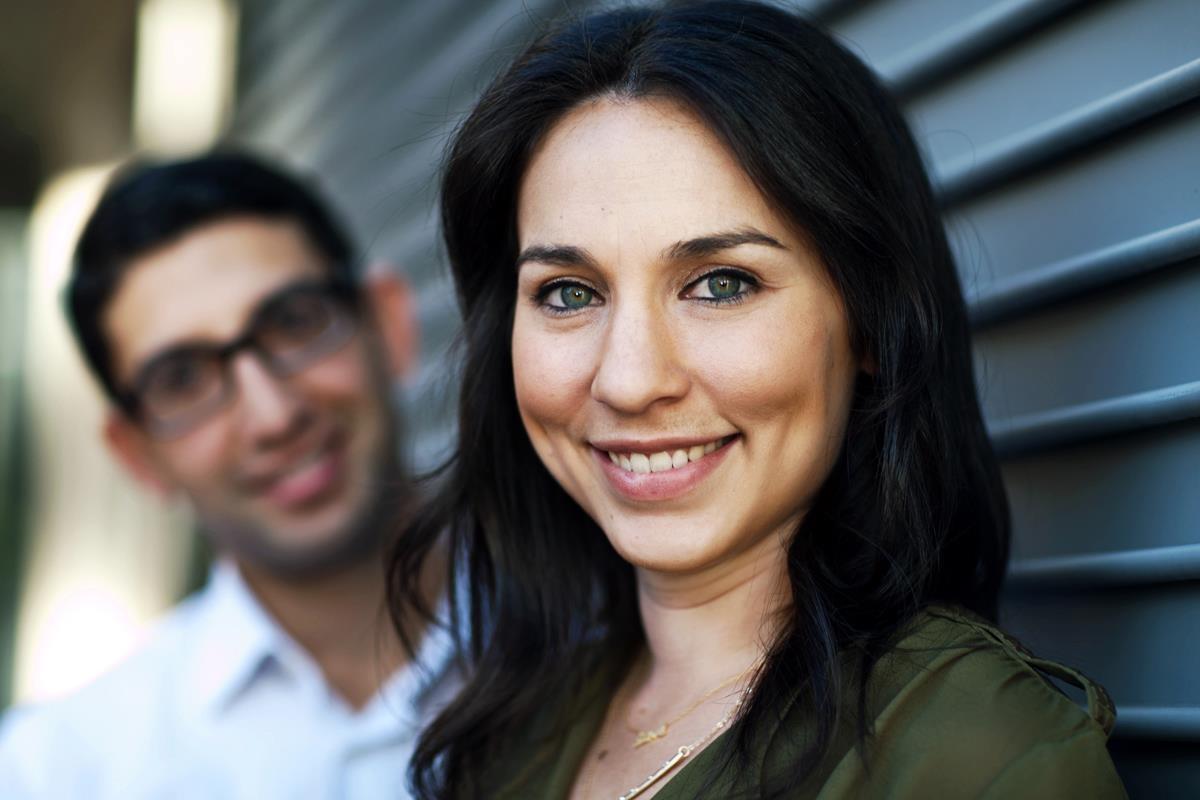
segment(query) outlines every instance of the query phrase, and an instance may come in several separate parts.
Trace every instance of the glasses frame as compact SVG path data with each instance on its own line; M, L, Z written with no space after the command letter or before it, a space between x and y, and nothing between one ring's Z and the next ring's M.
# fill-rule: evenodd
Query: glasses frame
M153 357L139 369L128 386L119 390L117 397L120 408L156 438L172 438L189 432L227 406L237 394L237 385L230 366L235 356L244 351L252 351L264 367L276 378L283 379L295 374L340 350L354 338L362 323L362 300L359 288L347 279L334 277L322 280L300 280L288 284L259 301L238 336L222 344L186 343L171 347ZM290 295L302 292L318 292L335 301L345 312L334 318L339 327L340 340L291 365L284 365L270 349L261 343L263 321L268 311ZM220 366L221 389L211 403L201 403L198 409L173 421L155 417L146 410L142 397L149 376L156 365L190 351L201 351L216 358Z

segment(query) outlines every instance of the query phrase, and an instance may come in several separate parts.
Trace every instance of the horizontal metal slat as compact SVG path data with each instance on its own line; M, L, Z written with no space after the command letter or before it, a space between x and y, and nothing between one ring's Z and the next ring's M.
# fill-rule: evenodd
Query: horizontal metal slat
M1200 708L1186 707L1121 706L1118 710L1115 729L1113 736L1125 739L1195 742L1200 741Z
M872 0L807 0L801 4L803 10L814 18L827 23L832 20L869 3Z
M989 424L989 432L996 451L1003 459L1200 417L1200 381L1171 387L1062 408L1028 414Z
M953 71L980 60L1011 41L1055 19L1074 7L1082 5L1084 0L1005 0L909 48L880 66L879 71L892 90L902 96L910 95L930 84L945 78Z
M456 120L475 104L474 77L502 64L501 53L516 53L530 34L529 26L539 19L552 19L559 8L550 0L525 0L519 4L507 1L484 4L477 13L464 15L459 3L421 4L422 19L405 19L408 25L422 24L428 31L427 40L439 43L424 54L407 53L405 63L413 65L411 69L400 69L388 47L373 46L363 37L370 36L377 45L388 45L388 31L371 29L357 38L353 53L339 64L338 80L325 87L332 92L279 128L291 138L292 146L309 153L317 163L331 163L348 155L340 151L350 141L357 155L352 159L362 166L364 153L379 157L405 147L387 124L363 127L361 121L364 104L373 109L381 106L404 110L409 119L422 112L430 124L417 138L439 142ZM381 84L356 77L378 73L382 68L395 76L383 89ZM425 159L423 181L432 180L440 153ZM425 101L414 98L436 98L435 104L421 107ZM403 130L411 122L396 125Z
M975 154L958 159L938 170L935 183L942 205L948 206L1029 170L1101 140L1135 124L1200 96L1200 58L1175 69L981 147Z
M323 81L329 68L322 68L322 63L340 42L351 39L347 33L358 20L373 12L370 2L329 4L313 3L311 10L289 3L274 4L273 26L252 30L252 35L264 38L266 55L256 55L257 46L253 39L247 42L246 53L253 61L238 68L246 78L240 87L244 94L239 99L231 130L232 135L242 136L259 130L297 101L306 103L312 100L314 75Z
M1200 544L1103 553L1098 553L1014 560L1009 570L1008 587L1020 590L1050 589L1054 590L1105 589L1195 580L1200 580Z
M986 286L967 298L972 322L977 328L997 323L1061 300L1080 295L1115 283L1124 279L1200 256L1200 219L1026 271Z

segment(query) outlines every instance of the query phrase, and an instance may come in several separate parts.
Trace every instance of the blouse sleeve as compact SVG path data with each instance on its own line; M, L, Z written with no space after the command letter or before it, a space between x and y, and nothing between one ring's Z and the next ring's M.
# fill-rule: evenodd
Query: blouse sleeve
M950 798L1124 798L1126 794L1105 743L1115 718L1111 701L1100 686L1074 670L1034 656L1013 639L990 626L958 615L947 615L925 629L926 636L907 639L912 649L891 659L891 692L875 720L875 736L867 747L865 760L853 749L843 757L819 792L820 800ZM1046 675L1077 685L1086 696L1086 709L1077 705L1047 680Z
M1002 800L1006 798L1022 798L1028 800L1047 800L1070 797L1083 797L1103 800L1128 798L1106 749L1104 740L1099 732L1086 732L1064 742L1045 743L1035 746L1003 768L987 786L981 797L987 800Z

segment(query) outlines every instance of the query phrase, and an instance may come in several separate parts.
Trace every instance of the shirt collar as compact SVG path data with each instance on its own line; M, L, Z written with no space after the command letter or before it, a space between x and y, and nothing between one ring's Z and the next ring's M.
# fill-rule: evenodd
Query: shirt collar
M213 567L208 584L198 598L197 623L193 633L193 641L187 649L191 655L184 667L183 684L185 695L199 713L219 713L271 663L282 663L285 651L295 647L262 606L246 584L235 564L221 559Z
M383 683L376 697L370 705L384 704L390 714L412 722L427 718L450 698L444 696L457 685L452 673L453 638L441 620L445 619L445 602L443 601L434 621L427 628L417 648L415 660L409 662Z
M196 599L196 623L182 673L183 697L197 716L220 714L271 667L300 671L307 667L319 678L319 669L261 605L232 561L224 559L215 562L207 585ZM435 622L428 627L418 647L416 662L407 664L385 681L367 709L383 706L391 720L424 718L446 702L457 682L452 673L453 638L443 623ZM438 621L445 619L448 605L443 597L434 616Z

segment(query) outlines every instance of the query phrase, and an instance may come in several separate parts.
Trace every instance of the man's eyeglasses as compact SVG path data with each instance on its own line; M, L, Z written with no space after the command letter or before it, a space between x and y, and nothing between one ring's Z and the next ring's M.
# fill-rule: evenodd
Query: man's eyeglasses
M130 387L120 398L122 405L154 435L162 437L181 435L213 416L235 396L236 387L229 363L242 350L252 350L275 377L288 377L347 344L359 326L355 288L341 281L294 283L264 300L253 314L241 335L225 344L184 344L157 355L139 370Z

